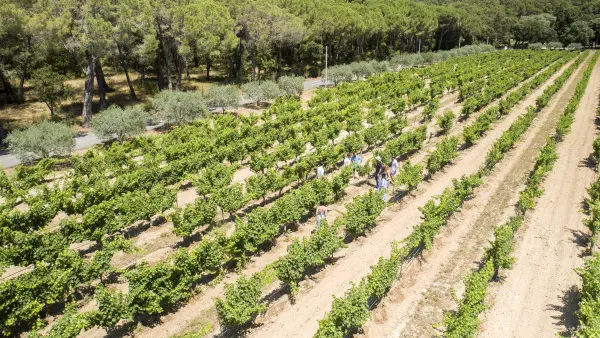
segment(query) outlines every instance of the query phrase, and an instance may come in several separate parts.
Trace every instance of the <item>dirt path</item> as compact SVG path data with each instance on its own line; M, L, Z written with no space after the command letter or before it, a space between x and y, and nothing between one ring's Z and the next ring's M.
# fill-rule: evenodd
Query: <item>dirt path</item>
M485 313L481 337L552 337L558 334L567 334L577 323L573 314L576 309L575 287L579 286L580 280L573 269L583 265L582 250L587 231L581 221L586 217L580 212L587 188L594 178L594 170L588 166L588 158L592 150L592 144L596 134L595 115L600 93L600 68L597 64L589 82L588 88L575 115L575 119L571 132L563 143L558 146L559 159L543 185L545 193L540 199L534 211L527 218L517 237L518 243L514 253L515 261L513 269L504 272L504 282L493 286L489 292L493 306L489 312Z
M441 193L446 186L451 183L451 179L466 174L471 174L484 162L487 149L510 125L520 114L525 112L525 107L535 102L535 98L541 94L541 90L537 90L508 116L495 125L494 129L488 132L477 144L465 151L455 160L455 164L435 177L432 181L424 184L414 198L407 199L391 210L385 211L381 217L375 230L366 237L358 240L359 244L351 246L341 251L335 264L315 275L316 287L310 287L305 290L301 288L300 295L295 305L281 308L279 312L275 317L267 319L262 327L258 327L250 333L250 337L303 337L312 336L318 328L318 321L331 307L332 295L339 296L343 295L352 282L357 282L370 271L370 266L376 263L380 255L389 255L390 248L393 241L401 240L410 234L414 225L418 223L421 215L418 208L431 198Z
M460 212L453 216L435 241L433 249L425 254L419 261L412 261L403 271L404 278L393 286L385 300L373 312L372 318L364 327L365 337L429 337L439 335L434 326L443 319L443 310L453 308L457 305L452 296L453 289L460 298L464 290L463 279L478 263L489 240L492 239L495 226L504 223L514 212L514 205L518 199L518 192L523 187L527 175L533 168L539 149L545 144L547 135L554 130L559 115L567 104L583 71L583 65L556 95L535 120L525 136L496 168L483 185L476 189L474 198L466 202Z

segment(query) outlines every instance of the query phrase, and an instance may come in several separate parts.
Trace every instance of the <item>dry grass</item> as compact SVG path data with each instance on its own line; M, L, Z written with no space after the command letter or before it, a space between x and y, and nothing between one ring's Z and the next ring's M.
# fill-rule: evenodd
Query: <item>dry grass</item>
M113 91L106 93L107 105L117 104L122 107L148 104L151 98L157 91L155 78L147 76L143 84L138 73L130 73L138 101L130 100L128 86L124 73L114 73L104 68L106 81ZM28 82L25 82L25 91L26 101L21 104L8 104L0 107L0 120L5 128L9 130L24 127L39 121L50 118L50 114L45 104L36 100L31 93L31 88ZM75 95L72 99L63 102L56 118L75 124L80 124L81 120L80 116L83 104L83 96L84 78L75 78L65 82L75 88ZM223 81L218 72L212 72L210 81L205 81L203 69L190 71L190 79L184 75L182 82L182 90L194 90L203 92L216 82ZM93 111L98 113L99 107L99 100L96 83L95 85Z

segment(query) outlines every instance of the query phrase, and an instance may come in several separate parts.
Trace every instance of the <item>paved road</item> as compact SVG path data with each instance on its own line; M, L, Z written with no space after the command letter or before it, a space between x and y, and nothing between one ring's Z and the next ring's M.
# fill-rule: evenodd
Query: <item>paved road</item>
M76 144L75 145L75 150L78 150L90 148L98 144L102 143L102 140L100 139L91 132L75 137ZM7 168L15 166L21 163L15 155L9 153L7 154L0 155L0 167ZM321 79L312 79L304 81L304 86L305 90L312 89L323 85ZM244 104L251 103L251 100L240 100L240 104ZM147 129L150 130L155 129L161 125L157 125L155 126L148 126Z

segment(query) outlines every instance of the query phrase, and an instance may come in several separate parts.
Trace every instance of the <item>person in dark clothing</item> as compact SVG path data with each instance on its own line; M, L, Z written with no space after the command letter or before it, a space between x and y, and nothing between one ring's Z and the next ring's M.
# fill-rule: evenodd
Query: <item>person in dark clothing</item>
M383 166L382 161L380 156L377 156L376 159L375 171L376 187L379 187L380 183L381 176L383 173Z

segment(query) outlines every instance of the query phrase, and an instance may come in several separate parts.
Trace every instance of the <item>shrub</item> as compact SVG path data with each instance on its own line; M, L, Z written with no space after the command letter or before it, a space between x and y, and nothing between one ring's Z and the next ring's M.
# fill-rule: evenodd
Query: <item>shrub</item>
M334 66L329 68L327 74L328 80L333 82L334 85L338 85L339 83L352 81L353 75L352 68L348 65L340 65L338 66Z
M189 123L195 119L203 116L208 112L202 95L198 92L166 91L162 91L154 98L153 103L154 115L168 123L173 124Z
M548 49L559 49L563 48L563 44L560 42L550 42L546 44Z
M583 47L584 46L580 43L571 43L565 48L574 50L577 49L582 49Z
M544 44L540 43L532 43L528 45L528 48L534 50L541 50L545 47Z
M14 152L21 161L26 162L30 162L37 158L45 158L51 155L65 155L69 153L74 149L75 143L74 137L76 133L69 127L61 123L44 121L22 130L18 130L11 133L6 140L9 146L10 151Z
M379 62L375 61L371 61L370 63L375 72L375 73L379 73L386 72L390 71L390 63L387 61L381 61Z
M367 78L376 72L375 71L375 70L370 62L356 62L351 64L350 64L352 75L357 79Z
M281 90L288 95L292 96L295 95L301 95L304 89L304 78L299 76L283 76L278 79L278 83Z
M238 107L240 99L240 94L237 87L233 85L229 85L219 86L210 86L205 96L206 101L209 108L221 108L224 113L226 107Z
M278 85L271 81L252 81L254 82L249 82L242 85L241 88L244 93L244 96L259 105L261 101L265 101L267 100L276 98L282 95L282 93Z
M128 137L144 132L146 125L146 113L139 108L135 108L123 109L115 105L113 105L94 118L92 126L93 132L100 138L105 140L115 138L121 141Z

